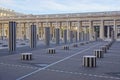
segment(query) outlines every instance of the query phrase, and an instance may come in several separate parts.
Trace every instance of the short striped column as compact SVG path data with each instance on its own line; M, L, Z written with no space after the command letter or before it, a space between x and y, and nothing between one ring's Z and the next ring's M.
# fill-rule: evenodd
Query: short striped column
M108 50L109 48L109 44L107 44L105 45Z
M86 43L82 42L81 41L80 45L84 45Z
M32 53L21 53L21 60L32 60Z
M78 44L73 44L73 47L78 47Z
M30 40L30 48L36 48L37 38L36 25L31 25L31 30L30 28L31 32L30 30L31 33Z
M56 52L55 53L55 48L48 48L48 53L51 54L55 54Z
M94 49L94 53L97 58L103 58L104 55L103 50L99 49L95 50Z
M55 37L56 35L55 39L56 37L56 45L60 43L60 29L58 28L55 29L55 35L56 33Z
M68 43L67 42L67 30L64 30L63 34L64 44Z
M44 37L45 39L45 45L48 46L50 45L50 27L45 27L44 31L45 33Z
M89 44L89 41L86 41L86 44Z
M86 67L96 67L96 56L83 56L83 66Z
M106 46L102 46L101 48L105 54L107 51L107 50Z
M64 50L69 50L69 46L65 45L63 47Z
M9 24L9 43L8 50L11 51L15 51L16 49L16 22L10 21Z

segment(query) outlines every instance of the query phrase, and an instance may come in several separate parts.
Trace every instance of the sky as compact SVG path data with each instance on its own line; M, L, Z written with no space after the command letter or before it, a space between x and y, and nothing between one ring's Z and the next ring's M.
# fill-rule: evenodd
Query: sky
M41 14L54 14L69 13L77 13L92 12L110 11L120 11L120 0L0 0L0 7L8 8L14 10L14 11L26 14L36 14L34 15Z

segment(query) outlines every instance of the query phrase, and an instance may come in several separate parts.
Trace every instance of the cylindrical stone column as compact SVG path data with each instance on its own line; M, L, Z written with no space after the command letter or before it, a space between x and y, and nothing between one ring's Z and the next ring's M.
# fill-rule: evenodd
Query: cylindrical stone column
M73 31L70 31L70 43L74 42L73 41Z
M65 45L67 42L67 30L64 30L63 35Z
M96 67L96 56L83 56L83 66L86 67Z
M56 44L59 44L60 42L60 29L58 28L55 29L55 33L56 35L55 36L56 40Z
M75 31L75 42L79 41L77 39L78 35L77 37L77 31Z
M100 31L100 39L104 40L104 22L105 21L101 20Z
M36 25L32 24L34 25L31 25L31 30L30 28L31 33L30 40L30 48L35 48L36 47L37 39L37 38Z
M81 36L82 34L82 39L84 42L85 38L85 32L83 30Z
M79 36L77 37L79 37L79 41L81 41L81 32L79 32Z
M9 51L15 51L16 49L16 22L10 21L9 24L9 46L8 47Z
M95 52L94 55L98 58L103 58L104 52L103 54L103 50L99 49L94 51Z
M45 29L44 33L45 32L44 36L45 40L45 45L48 46L49 46L50 42L50 27L45 27L44 31Z

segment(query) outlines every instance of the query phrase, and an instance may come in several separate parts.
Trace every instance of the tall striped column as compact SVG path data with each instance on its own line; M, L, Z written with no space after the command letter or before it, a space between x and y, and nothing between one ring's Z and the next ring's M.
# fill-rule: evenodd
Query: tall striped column
M83 30L81 33L82 37L82 41L85 40L85 35L83 34L85 34Z
M44 39L45 37L45 45L48 46L49 46L50 42L50 27L45 27L44 31L45 29L44 33L45 31Z
M56 44L59 44L60 42L60 30L61 29L57 28L56 27L55 32Z
M10 21L9 24L9 43L8 50L11 51L15 51L16 49L16 22Z
M75 31L75 42L79 41L77 40L78 38L77 34L78 36L77 31Z
M79 36L78 37L80 43L81 40L81 32L79 32Z
M70 31L70 43L74 42L73 41L73 31Z
M30 38L30 48L36 48L37 38L36 25L32 24L30 30L31 33Z
M67 42L67 30L64 30L63 35L65 45Z

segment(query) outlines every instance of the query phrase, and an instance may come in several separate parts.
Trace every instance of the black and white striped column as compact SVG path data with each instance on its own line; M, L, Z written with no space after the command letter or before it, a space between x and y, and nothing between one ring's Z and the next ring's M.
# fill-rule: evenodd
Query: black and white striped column
M9 51L15 51L16 49L16 22L10 21L9 24L9 48L8 46Z
M96 67L96 56L83 56L83 66L86 67Z
M55 32L56 44L59 44L60 42L60 30L61 29L57 28L56 27Z
M87 33L84 33L84 40L87 41Z
M36 48L37 40L37 34L36 29L36 25L32 24L34 25L31 25L31 30L30 28L31 33L30 40L30 48Z
M70 43L73 43L73 31L70 31Z
M103 58L104 55L103 50L99 49L95 50L95 53L94 53L97 58Z
M77 42L78 36L77 35L77 31L75 31L75 42Z
M50 27L45 27L44 31L45 29L44 33L45 31L44 39L45 37L45 45L48 46L49 46L50 42Z
M81 39L82 41L85 40L84 31L82 31L81 34Z
M89 33L87 33L87 41L89 41Z
M64 30L63 35L65 45L67 42L67 30Z

